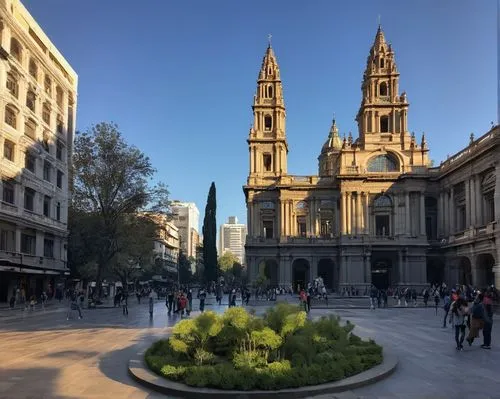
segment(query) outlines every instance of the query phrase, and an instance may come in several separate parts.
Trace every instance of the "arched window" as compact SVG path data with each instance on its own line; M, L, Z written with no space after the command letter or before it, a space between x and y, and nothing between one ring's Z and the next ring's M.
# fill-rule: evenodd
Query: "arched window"
M269 98L273 98L273 88L272 86L268 86L267 91L267 97Z
M50 106L47 102L43 104L42 117L42 118L44 122L50 125L50 117L51 111Z
M263 156L263 161L264 171L272 171L272 155L269 153L264 153Z
M392 202L391 198L386 195L379 195L374 201L374 207L377 208L391 207L392 206Z
M385 154L383 155L375 156L368 161L367 168L367 172L395 172L399 171L399 165L397 159L393 156L389 154Z
M26 100L26 105L31 111L35 112L36 98L35 94L33 91L29 90L27 93Z
M51 94L51 90L52 82L49 76L47 75L45 75L44 84L44 88L46 93L50 96Z
M36 62L32 59L30 59L29 68L29 74L36 79L37 79L38 73L38 68Z
M11 38L10 48L10 52L13 57L19 62L22 63L22 47L17 39L13 38Z
M387 96L388 94L388 90L387 83L385 82L381 82L379 86L379 95L382 96Z
M384 68L385 62L384 64L384 60L382 57L380 60L380 68Z
M264 130L266 131L270 131L272 128L272 117L270 115L266 115L264 119Z
M389 132L389 117L386 115L380 117L380 131L381 133L385 133Z
M271 76L272 74L272 69L270 66L268 69L268 75Z
M62 115L59 114L57 117L57 123L56 127L58 135L59 134L63 134L63 127L64 129L63 119Z
M17 111L12 106L6 105L5 110L5 117L4 119L5 123L14 128L16 128L17 124Z

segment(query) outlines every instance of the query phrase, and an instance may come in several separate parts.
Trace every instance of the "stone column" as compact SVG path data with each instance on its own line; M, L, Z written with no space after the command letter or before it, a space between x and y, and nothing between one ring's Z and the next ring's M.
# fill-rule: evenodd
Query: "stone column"
M311 265L312 277L310 281L312 282L313 279L317 277L318 277L318 265L317 263L318 261L316 257L311 257Z
M455 216L454 195L454 191L453 187L451 187L450 192L449 205L448 210L449 208L449 221L450 219L449 228L449 234L452 235L455 233Z
M412 283L411 278L410 268L409 261L409 255L407 250L404 263L405 265L405 284Z
M285 218L286 220L285 214L284 203L281 199L279 203L280 205L280 232L279 236L282 237L286 235L285 232Z
M370 223L369 204L369 194L370 193L366 192L364 198L364 211L363 209L364 215L364 233L368 235L370 234L370 226L369 228Z
M365 281L363 281L367 284L371 284L372 281L371 276L371 256L368 252L368 255L367 253L364 260L365 262L364 266L365 268Z
M295 228L294 230L295 224L293 218L293 202L291 199L288 203L288 209L289 227L289 235L291 236L295 236Z
M352 217L351 210L352 207L351 206L352 199L351 194L352 193L348 192L346 194L346 204L347 202L346 211L346 232L347 234L351 234L351 228L352 224L351 221Z
M247 228L247 232L248 236L253 237L253 206L252 202L248 202L247 205L247 224L248 224Z
M346 207L346 194L347 193L343 192L341 194L340 209L341 229L341 234L344 235L346 234L346 218L347 214Z
M411 229L410 216L410 193L406 191L405 196L405 229L406 235L412 235Z
M437 213L438 221L438 237L441 237L443 234L443 193L440 192L439 194L438 201L438 211L437 209L438 215Z
M279 199L278 199L277 203L275 203L276 226L276 230L275 235L279 240L282 235L282 220L281 205Z
M19 254L20 252L21 254L21 228L18 226L16 226L16 230L15 235L16 233L15 240L15 252Z
M471 222L471 216L470 218L471 210L471 197L470 193L471 187L471 180L466 178L465 183L465 205L466 209L465 216L465 229L469 229Z
M358 200L359 208L359 221L360 219L359 225L359 229L358 234L364 234L365 230L365 198L365 193L360 191Z
M281 286L285 286L286 284L286 261L284 256L281 256L279 259L279 285Z
M443 213L442 217L443 221L443 233L445 237L449 237L450 233L450 227L449 212L450 214L449 207L449 196L447 191L445 191L443 195Z
M43 257L44 255L44 233L41 231L37 230L36 233L36 251L35 253L37 257Z
M426 236L426 228L425 223L426 225L425 210L425 193L421 191L420 196L420 235Z
M476 190L480 190L480 186L479 188L477 188L476 179L476 175L472 175L470 179L470 223L468 227L470 226L475 227L477 223L476 220Z
M479 175L475 175L476 184L475 188L476 187L474 195L475 195L475 211L474 209L475 217L475 222L477 226L483 225L483 221L484 221L482 214L483 201L482 190L482 183L481 179ZM496 190L495 188L495 193L497 193L498 187ZM497 178L498 180L498 175Z
M399 279L399 283L402 284L403 284L405 280L403 262L403 253L400 249L400 251L398 251L398 265Z
M497 162L496 165L495 169L496 173L496 181L494 195L495 220L499 223L500 223L500 162ZM498 284L497 287L500 287L500 284ZM500 264L500 259L498 261Z
M361 202L361 192L358 191L356 194L355 201L356 208L355 209L355 231L356 235L357 235L361 234L362 230L362 218L361 211L362 213Z

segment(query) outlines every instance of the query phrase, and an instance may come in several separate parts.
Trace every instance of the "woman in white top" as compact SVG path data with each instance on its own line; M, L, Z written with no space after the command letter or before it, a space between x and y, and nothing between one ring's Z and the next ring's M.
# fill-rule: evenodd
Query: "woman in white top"
M463 350L463 343L465 336L466 318L469 312L468 305L466 301L460 297L451 305L449 323L455 326L455 339L457 347L455 348L458 350Z

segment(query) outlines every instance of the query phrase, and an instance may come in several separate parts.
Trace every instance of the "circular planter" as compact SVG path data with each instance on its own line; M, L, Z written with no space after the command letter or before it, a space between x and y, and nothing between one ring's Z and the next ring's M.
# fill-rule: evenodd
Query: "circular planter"
M237 398L241 399L248 398L254 399L275 398L281 398L285 399L296 398L302 398L322 394L343 392L371 384L381 380L391 375L397 367L398 362L398 358L389 352L384 351L384 359L382 363L370 369L350 377L334 382L316 385L272 391L257 390L243 391L193 387L166 379L156 374L147 367L142 357L139 357L129 360L128 369L129 374L137 381L143 385L158 392L178 397L198 399L200 396L211 399L228 398Z

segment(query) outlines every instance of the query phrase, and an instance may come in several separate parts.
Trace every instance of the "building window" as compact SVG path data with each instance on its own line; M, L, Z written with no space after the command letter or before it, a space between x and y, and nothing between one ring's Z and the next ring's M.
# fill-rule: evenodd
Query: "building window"
M25 168L33 173L35 173L36 159L34 155L30 152L29 151L25 153Z
M49 96L51 95L51 91L52 83L50 77L47 75L45 75L44 84L45 91Z
M266 115L264 119L264 130L266 131L270 131L272 128L272 117L270 115Z
M57 186L58 188L62 188L63 172L59 170L57 172Z
M263 156L264 171L271 171L272 169L272 158L271 154L267 153L264 153Z
M54 239L44 238L44 257L51 258L55 257L54 256Z
M273 88L272 86L268 86L267 91L267 97L269 98L273 98Z
M14 153L15 147L14 143L8 140L5 140L4 143L4 158L12 162L14 162Z
M62 142L59 140L57 140L56 147L56 157L58 160L62 160L63 146Z
M31 120L27 120L25 123L25 130L24 132L26 136L34 140L36 139L36 126L35 122Z
M2 200L7 203L14 204L15 202L15 188L13 184L11 182L7 181L3 181L3 191Z
M43 208L43 215L47 217L50 217L51 199L51 197L45 195L44 197Z
M389 215L377 215L375 216L376 228L376 235L379 236L389 236L390 234L389 221L390 220Z
M57 202L56 209L56 220L59 221L60 221L61 217L61 207L60 202Z
M63 92L61 88L62 87L57 86L56 89L56 102L58 106L62 108L63 106Z
M45 132L43 136L42 145L45 150L45 151L49 152L50 148L49 143L49 133L47 132Z
M57 133L62 135L63 133L64 126L63 123L63 119L61 115L58 115L57 118L57 126L56 124Z
M395 172L399 171L399 166L397 161L394 156L387 154L383 154L385 155L380 155L372 158L368 161L367 170L369 172Z
M380 131L381 133L385 133L389 132L389 117L386 115L380 117Z
M306 220L305 216L298 216L297 219L298 233L300 237L306 237L307 233Z
M51 112L50 107L47 103L44 103L42 113L42 117L43 121L49 125L50 125L50 116Z
M4 120L6 124L14 128L16 128L17 122L17 114L15 110L11 107L10 106L6 106L5 109L5 118Z
M32 59L30 59L29 68L29 74L36 79L37 79L38 72L38 68L35 61Z
M44 161L43 170L43 179L50 182L51 180L51 170L52 166L49 161Z
M8 230L4 228L3 228L0 233L0 250L5 251L10 251L14 252L15 250L15 231L13 230Z
M30 211L34 211L34 206L35 192L33 189L26 187L24 191L24 207L25 209Z
M380 68L384 68L385 63L383 58L381 58L380 61Z
M21 252L27 254L31 255L35 255L36 251L36 236L35 234L30 232L31 233L22 233L21 236Z
M379 86L379 95L382 96L387 96L388 94L388 90L387 83L385 82L381 82Z
M273 224L274 224L272 220L264 220L263 223L263 235L266 239L270 239L274 237L273 228Z
M31 111L35 112L36 98L35 93L31 90L27 92L26 101L26 105Z
M11 38L10 48L10 52L13 57L20 63L22 63L22 48L20 44L17 39L13 38Z
M391 236L391 220L390 215L392 211L392 202L391 198L385 195L380 195L374 200L373 205L374 212L375 216L375 234L378 236Z
M482 179L481 186L483 199L482 203L483 204L479 203L475 206L481 208L481 205L483 205L484 213L484 220L480 220L481 224L486 224L495 221L495 204L494 197L495 193L496 177L495 173L496 172L492 171L484 175Z
M11 94L16 98L18 98L18 81L17 76L10 72L7 74L6 87Z

